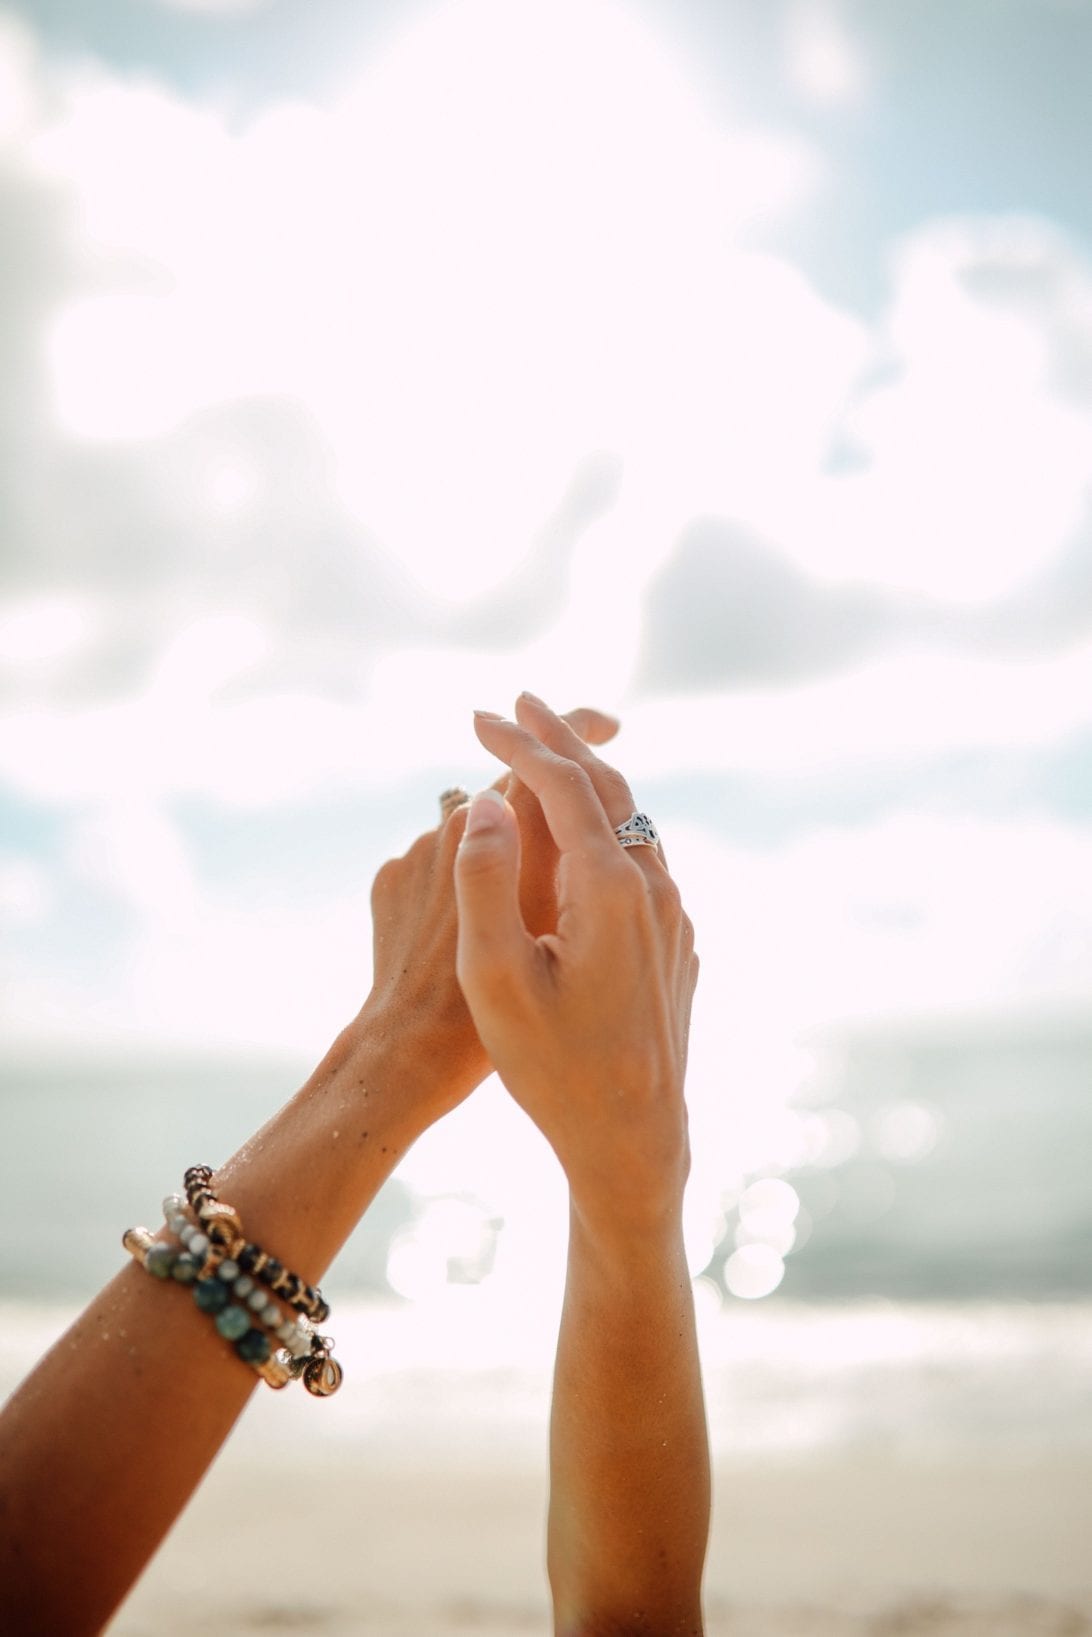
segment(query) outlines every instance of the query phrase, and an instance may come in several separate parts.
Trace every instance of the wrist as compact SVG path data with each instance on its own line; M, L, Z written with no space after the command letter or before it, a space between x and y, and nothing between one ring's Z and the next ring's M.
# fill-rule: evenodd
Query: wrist
M334 1072L351 1096L366 1097L407 1128L407 1145L466 1097L490 1073L490 1065L475 1033L425 1027L402 1007L396 1009L372 996L333 1044L318 1073Z
M361 1014L339 1034L308 1082L322 1100L353 1108L354 1119L403 1151L432 1123L429 1094L438 1082L440 1071L414 1050L412 1039L400 1039L396 1032ZM360 1121L366 1109L369 1118Z
M320 1279L382 1185L429 1122L415 1093L418 1065L397 1050L395 1042L358 1020L341 1032L299 1092L249 1142L216 1171L215 1184L222 1197L237 1208L249 1234L313 1283Z
M685 1266L682 1219L682 1189L675 1193L666 1193L655 1201L645 1200L622 1209L599 1200L587 1201L570 1191L570 1253L575 1252L622 1276L646 1276L652 1271Z

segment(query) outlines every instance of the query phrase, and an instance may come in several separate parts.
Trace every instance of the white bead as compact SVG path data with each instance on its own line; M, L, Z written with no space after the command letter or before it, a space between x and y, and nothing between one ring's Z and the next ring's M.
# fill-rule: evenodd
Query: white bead
M311 1353L311 1338L301 1334L297 1331L295 1335L287 1341L286 1345L293 1358L305 1357Z
M292 1338L297 1334L296 1328L291 1320L286 1320L277 1326L275 1333L278 1338L287 1345Z
M275 1330L281 1321L282 1315L280 1309L273 1303L269 1302L260 1310L259 1315L263 1323L269 1328Z
M179 1195L173 1194L163 1199L162 1206L164 1217L180 1216L184 1213L185 1202Z
M237 1262L229 1258L221 1263L218 1270L218 1276L227 1283L231 1283L238 1279L240 1270Z
M203 1257L208 1251L210 1244L208 1237L202 1233L193 1232L187 1241L190 1252L196 1257Z
M254 1288L254 1281L248 1274L241 1274L235 1281L233 1287L234 1294L241 1299L247 1297Z
M183 1244L189 1249L191 1248L193 1239L197 1236L197 1230L191 1226L187 1225L180 1231L179 1236Z
M247 1304L253 1311L257 1312L266 1305L268 1298L266 1292L259 1287L255 1289L247 1298Z

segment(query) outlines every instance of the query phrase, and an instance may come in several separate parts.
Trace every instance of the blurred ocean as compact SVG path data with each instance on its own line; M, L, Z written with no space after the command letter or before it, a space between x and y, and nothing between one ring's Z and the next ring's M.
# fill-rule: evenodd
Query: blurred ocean
M1073 1023L1035 1029L949 1028L852 1039L827 1056L822 1093L796 1110L796 1150L779 1171L726 1189L697 1289L714 1442L738 1451L853 1446L1092 1449L1092 1096L1092 1030ZM257 1058L140 1057L134 1052L114 1058L27 1057L4 1064L0 1158L0 1385L8 1389L87 1297L121 1265L120 1231L131 1222L158 1223L159 1199L195 1158L217 1163L258 1126L304 1079L304 1065ZM507 1232L486 1200L429 1198L395 1177L384 1190L327 1281L336 1297L338 1350L356 1361L339 1437L355 1430L372 1444L413 1432L444 1447L497 1434L504 1450L541 1448L557 1307L556 1281L515 1283L492 1277ZM414 1289L400 1263L418 1267L426 1222L451 1239L440 1274ZM745 1287L750 1260L782 1269L772 1294L750 1302L728 1292Z

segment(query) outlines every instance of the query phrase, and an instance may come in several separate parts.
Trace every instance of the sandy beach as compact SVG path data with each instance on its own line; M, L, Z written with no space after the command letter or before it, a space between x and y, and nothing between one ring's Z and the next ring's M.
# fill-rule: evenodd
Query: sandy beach
M706 1581L708 1637L1076 1637L1092 1633L1092 1448L1086 1393L1092 1359L1090 1309L1055 1307L775 1309L703 1317L703 1352L714 1466L714 1513ZM347 1302L339 1328L351 1369L337 1398L320 1405L301 1393L257 1393L198 1493L111 1627L111 1637L192 1637L195 1607L213 1637L282 1631L330 1637L549 1637L544 1538L550 1352L547 1321L491 1329L481 1293L461 1291L437 1313ZM0 1388L11 1388L72 1314L61 1309L8 1309L0 1355Z
M1018 1637L1092 1632L1092 1474L1085 1460L978 1463L808 1456L801 1459L717 1464L715 1514L706 1587L708 1633L744 1637ZM167 1637L191 1631L195 1599L211 1610L219 1637L266 1631L452 1637L477 1632L545 1637L549 1628L542 1559L545 1475L496 1451L480 1465L372 1466L339 1458L265 1465L229 1448L111 1629L116 1637Z

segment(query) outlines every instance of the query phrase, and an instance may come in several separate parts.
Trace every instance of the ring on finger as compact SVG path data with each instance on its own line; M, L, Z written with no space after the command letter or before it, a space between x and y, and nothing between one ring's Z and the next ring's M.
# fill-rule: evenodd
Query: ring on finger
M469 801L468 791L458 786L445 789L439 797L442 821L446 821L453 814L456 809Z
M613 831L622 847L647 846L660 847L660 836L654 824L645 813L635 812Z

